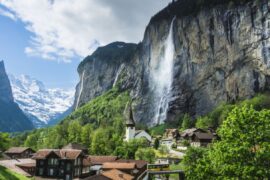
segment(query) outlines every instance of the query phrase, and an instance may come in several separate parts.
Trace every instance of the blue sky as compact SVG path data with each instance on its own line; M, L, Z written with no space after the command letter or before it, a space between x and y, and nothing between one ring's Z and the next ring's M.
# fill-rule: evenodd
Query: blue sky
M98 45L105 45L114 41L137 42L142 40L145 28L152 16L168 4L171 0L145 0L143 1L133 0L63 0L59 1L47 0L0 0L0 59L5 61L6 68L7 72L16 76L25 74L42 81L48 88L74 88L79 79L77 72L77 66L84 57L90 54L96 49Z
M0 59L4 60L7 72L15 75L16 76L23 74L29 75L39 80L43 81L46 86L50 88L58 87L63 88L71 88L75 87L76 83L78 82L77 67L82 57L73 57L71 63L60 62L51 60L45 60L40 57L28 56L25 52L25 48L28 44L31 33L25 30L23 22L18 21L14 21L4 16L0 16L1 31L0 36Z

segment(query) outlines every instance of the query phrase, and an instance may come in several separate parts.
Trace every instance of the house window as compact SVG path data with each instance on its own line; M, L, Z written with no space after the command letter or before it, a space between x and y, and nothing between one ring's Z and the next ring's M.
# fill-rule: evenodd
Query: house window
M70 171L71 169L71 164L69 163L67 163L66 168L67 171Z
M43 176L44 170L43 168L39 168L39 175L42 176Z
M48 174L49 176L53 176L54 174L54 169L52 168L50 168Z
M66 176L65 180L71 180L71 176L70 175L66 175Z
M48 164L51 165L58 165L58 159L56 158L50 158Z
M41 159L39 163L42 167L44 165L44 161L42 160Z

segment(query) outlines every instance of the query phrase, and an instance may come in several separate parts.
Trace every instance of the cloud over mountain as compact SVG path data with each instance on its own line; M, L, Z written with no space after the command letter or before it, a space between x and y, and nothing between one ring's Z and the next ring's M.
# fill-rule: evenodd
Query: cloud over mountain
M0 14L9 17L14 20L19 19L25 23L25 28L33 34L29 41L29 46L25 48L25 53L36 56L40 56L45 59L63 61L67 62L73 57L79 56L82 57L91 53L97 46L106 44L115 41L137 42L141 40L145 28L152 14L158 11L167 5L169 0L94 0L7 0L2 0L0 3Z

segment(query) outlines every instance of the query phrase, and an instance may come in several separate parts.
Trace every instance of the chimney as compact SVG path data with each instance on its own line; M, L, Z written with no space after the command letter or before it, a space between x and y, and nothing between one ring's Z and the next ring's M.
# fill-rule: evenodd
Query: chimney
M119 177L123 179L124 177L124 175L123 174L119 174Z

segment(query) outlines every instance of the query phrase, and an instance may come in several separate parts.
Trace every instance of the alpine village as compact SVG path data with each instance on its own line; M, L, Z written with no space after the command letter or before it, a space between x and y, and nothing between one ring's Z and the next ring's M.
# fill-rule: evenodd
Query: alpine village
M101 12L106 14L106 7L115 8L115 14L119 4L125 4L128 9L136 8L135 4L141 4L145 11L158 3L165 5L149 18L141 41L137 44L117 41L102 45L97 43L95 50L76 65L79 77L73 92L57 89L47 89L42 83L27 76L18 78L6 73L13 70L6 55L4 60L0 62L0 180L156 180L207 180L226 179L263 180L270 179L270 0L177 0L162 2L148 0L140 2L129 0L112 1L91 1L93 6L103 3L104 8ZM37 15L23 16L27 11L20 10L32 1L0 0L0 25L2 15L17 23L27 23L27 31L34 32ZM76 5L89 3L85 0L73 1L66 0L58 1L41 0L47 3L53 13L60 5L71 10L84 7ZM69 20L89 17L86 13L95 13L90 10L83 14L68 14ZM48 25L46 28L57 26L44 15ZM83 44L79 41L69 45L82 48ZM136 22L128 19L129 26L136 27ZM101 30L112 33L116 27ZM129 19L128 14L117 18ZM110 26L100 20L97 24ZM59 35L51 33L47 38L54 37ZM68 7L60 3L68 3ZM32 42L40 42L37 38ZM140 11L133 16L139 16ZM121 12L128 11L122 8Z

